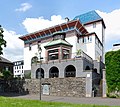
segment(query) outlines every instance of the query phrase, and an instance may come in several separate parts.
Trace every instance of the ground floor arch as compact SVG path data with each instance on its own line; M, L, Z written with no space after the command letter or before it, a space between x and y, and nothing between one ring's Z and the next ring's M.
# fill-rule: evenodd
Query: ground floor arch
M68 65L65 69L65 77L76 77L76 68L72 65Z
M90 67L88 66L86 66L85 70L90 70Z
M49 73L49 78L59 77L59 69L56 67L54 66L50 68Z
M40 78L40 70L41 72L41 78L44 78L44 70L42 68L38 68L36 71L36 77L37 79Z

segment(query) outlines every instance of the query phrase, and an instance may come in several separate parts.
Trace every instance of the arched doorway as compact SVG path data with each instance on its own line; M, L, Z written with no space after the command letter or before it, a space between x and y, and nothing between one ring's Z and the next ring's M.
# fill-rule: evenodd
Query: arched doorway
M85 70L90 70L90 67L88 66L86 66Z
M51 67L49 71L49 78L59 77L59 69L58 68L54 66L55 67Z
M65 69L65 77L75 77L76 75L76 68L72 65L68 65Z
M40 69L39 67L36 71L36 77L37 79L40 78ZM41 78L44 78L44 71L41 67Z

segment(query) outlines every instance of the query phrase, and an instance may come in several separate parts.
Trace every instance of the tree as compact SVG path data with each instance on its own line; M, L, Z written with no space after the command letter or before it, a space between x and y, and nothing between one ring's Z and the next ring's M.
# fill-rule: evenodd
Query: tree
M8 80L13 78L13 76L11 72L9 71L4 70L3 72L3 76L4 80Z
M4 32L2 27L1 26L0 24L0 55L3 54L2 49L3 51L3 47L2 46L6 47L6 41L2 38L4 37L3 32Z

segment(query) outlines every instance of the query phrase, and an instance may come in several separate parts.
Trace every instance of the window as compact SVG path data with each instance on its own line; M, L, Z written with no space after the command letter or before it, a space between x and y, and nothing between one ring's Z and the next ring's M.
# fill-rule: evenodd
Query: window
M58 49L54 49L56 50L52 50L48 51L48 56L49 60L54 60L58 59Z
M82 38L82 42L84 43L84 38Z
M19 69L21 69L21 66L19 66Z
M88 41L91 42L92 42L92 36L89 36L89 37Z
M98 46L98 39L96 37L95 41Z
M69 59L69 50L63 49L63 59Z
M32 44L30 42L29 47L29 52L32 48Z
M77 37L77 43L79 43L79 37Z
M8 65L7 67L6 65L5 70L8 71L9 69Z
M93 28L96 28L96 23L93 23Z
M23 69L22 72L23 74Z

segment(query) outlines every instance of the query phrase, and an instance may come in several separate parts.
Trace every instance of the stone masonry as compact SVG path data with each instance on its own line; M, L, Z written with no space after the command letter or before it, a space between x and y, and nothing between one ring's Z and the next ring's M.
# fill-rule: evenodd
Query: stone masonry
M49 84L49 95L58 96L68 96L81 97L85 97L86 95L86 78L76 77L77 78L70 77L68 78L46 78L42 79L42 94L43 92L43 86L47 84L48 86ZM40 86L39 81L41 80L37 79L28 79L24 85L25 90L29 90L27 91L31 94L38 94L40 90Z

